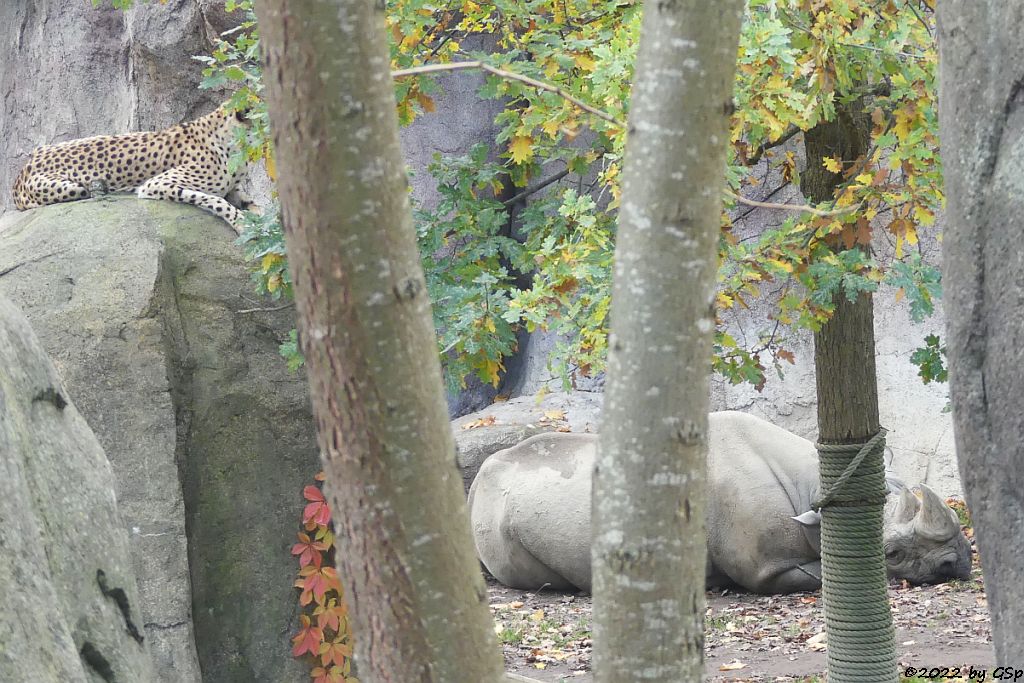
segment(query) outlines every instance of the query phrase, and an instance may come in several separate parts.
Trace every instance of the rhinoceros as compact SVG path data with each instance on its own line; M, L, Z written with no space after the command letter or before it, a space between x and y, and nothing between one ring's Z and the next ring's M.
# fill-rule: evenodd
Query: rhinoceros
M757 593L786 593L820 588L820 517L809 508L819 495L818 460L813 443L756 417L729 411L710 414L707 499L708 585L737 585ZM597 443L596 434L553 433L537 435L487 458L475 479L468 498L476 549L483 564L498 581L515 588L536 589L546 585L554 589L591 591L590 542L591 478ZM920 584L970 576L971 550L954 511L930 488L920 484L917 494L892 478L884 515L884 545L888 575Z

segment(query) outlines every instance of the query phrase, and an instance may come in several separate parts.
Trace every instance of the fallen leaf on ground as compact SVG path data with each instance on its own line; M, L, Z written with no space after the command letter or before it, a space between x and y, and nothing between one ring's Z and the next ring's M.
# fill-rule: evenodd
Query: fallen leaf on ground
M495 424L496 420L495 416L490 415L488 416L482 417L462 425L460 429L467 430L487 426Z

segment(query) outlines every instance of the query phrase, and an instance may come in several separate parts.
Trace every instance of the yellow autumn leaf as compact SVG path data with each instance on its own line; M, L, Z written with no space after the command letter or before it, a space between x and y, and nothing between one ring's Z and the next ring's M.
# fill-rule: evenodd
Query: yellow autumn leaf
M401 49L405 51L409 51L419 43L422 37L422 30L418 28L404 37L400 45Z
M916 228L911 224L909 224L906 229L905 234L906 240L908 244L913 245L917 244L918 238L916 232Z
M586 54L579 54L574 57L574 60L577 66L586 71L594 72L596 68L596 63L593 58Z
M504 369L502 364L498 361L488 359L483 362L484 375L489 382L496 388L500 382L500 371Z
M267 279L267 288L268 292L272 293L279 289L281 285L281 278L280 274L275 274Z
M839 208L850 206L854 203L856 198L853 186L847 186L843 191L841 195L836 199L835 206Z
M529 136L514 136L509 146L509 152L514 163L521 164L530 160L534 156L533 145L533 139Z
M839 160L835 158L829 157L825 157L823 160L823 164L825 168L829 171L833 173L837 173L841 171L841 164Z
M860 174L855 178L856 182L865 185L870 185L873 178L873 174L865 172Z
M261 262L262 272L266 273L277 263L283 260L283 255L272 252L264 255Z
M542 128L550 137L554 138L557 134L560 127L560 123L557 118L553 118L547 120L543 125L542 123Z
M917 223L924 226L929 226L935 223L935 214L926 208L921 206L916 206L913 212L914 218Z
M531 613L529 617L531 621L538 622L544 619L544 611L539 609L532 613Z
M276 163L272 148L268 143L264 148L264 157L266 170L269 177L272 181L276 182L277 178Z
M915 117L909 114L904 110L896 110L895 117L896 122L893 128L893 132L900 141L906 140L910 133L911 124Z
M416 97L417 101L426 113L435 112L436 108L433 98L422 92L417 92Z
M496 331L495 324L492 317L487 317L484 321L484 328L492 333Z

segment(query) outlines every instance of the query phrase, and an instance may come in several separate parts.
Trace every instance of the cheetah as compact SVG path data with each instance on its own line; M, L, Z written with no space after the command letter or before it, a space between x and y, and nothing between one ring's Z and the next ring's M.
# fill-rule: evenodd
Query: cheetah
M245 119L245 112L233 112L225 103L206 116L159 131L96 136L35 148L13 185L14 205L21 210L97 196L108 192L133 191L143 199L162 199L196 205L226 220L238 234L242 234L243 216L240 210L224 198L234 191L244 169L232 173L228 172L228 161L233 150L235 130Z

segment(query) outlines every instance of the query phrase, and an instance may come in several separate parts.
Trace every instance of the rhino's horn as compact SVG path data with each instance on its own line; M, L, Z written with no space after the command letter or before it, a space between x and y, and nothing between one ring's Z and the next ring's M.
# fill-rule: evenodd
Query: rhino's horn
M909 488L902 488L897 495L899 496L893 515L893 521L897 523L904 524L914 520L921 506L920 501Z
M931 488L924 484L918 486L922 496L922 503L920 512L915 524L916 531L925 537L937 540L948 540L960 532L960 526L955 514L946 504Z

